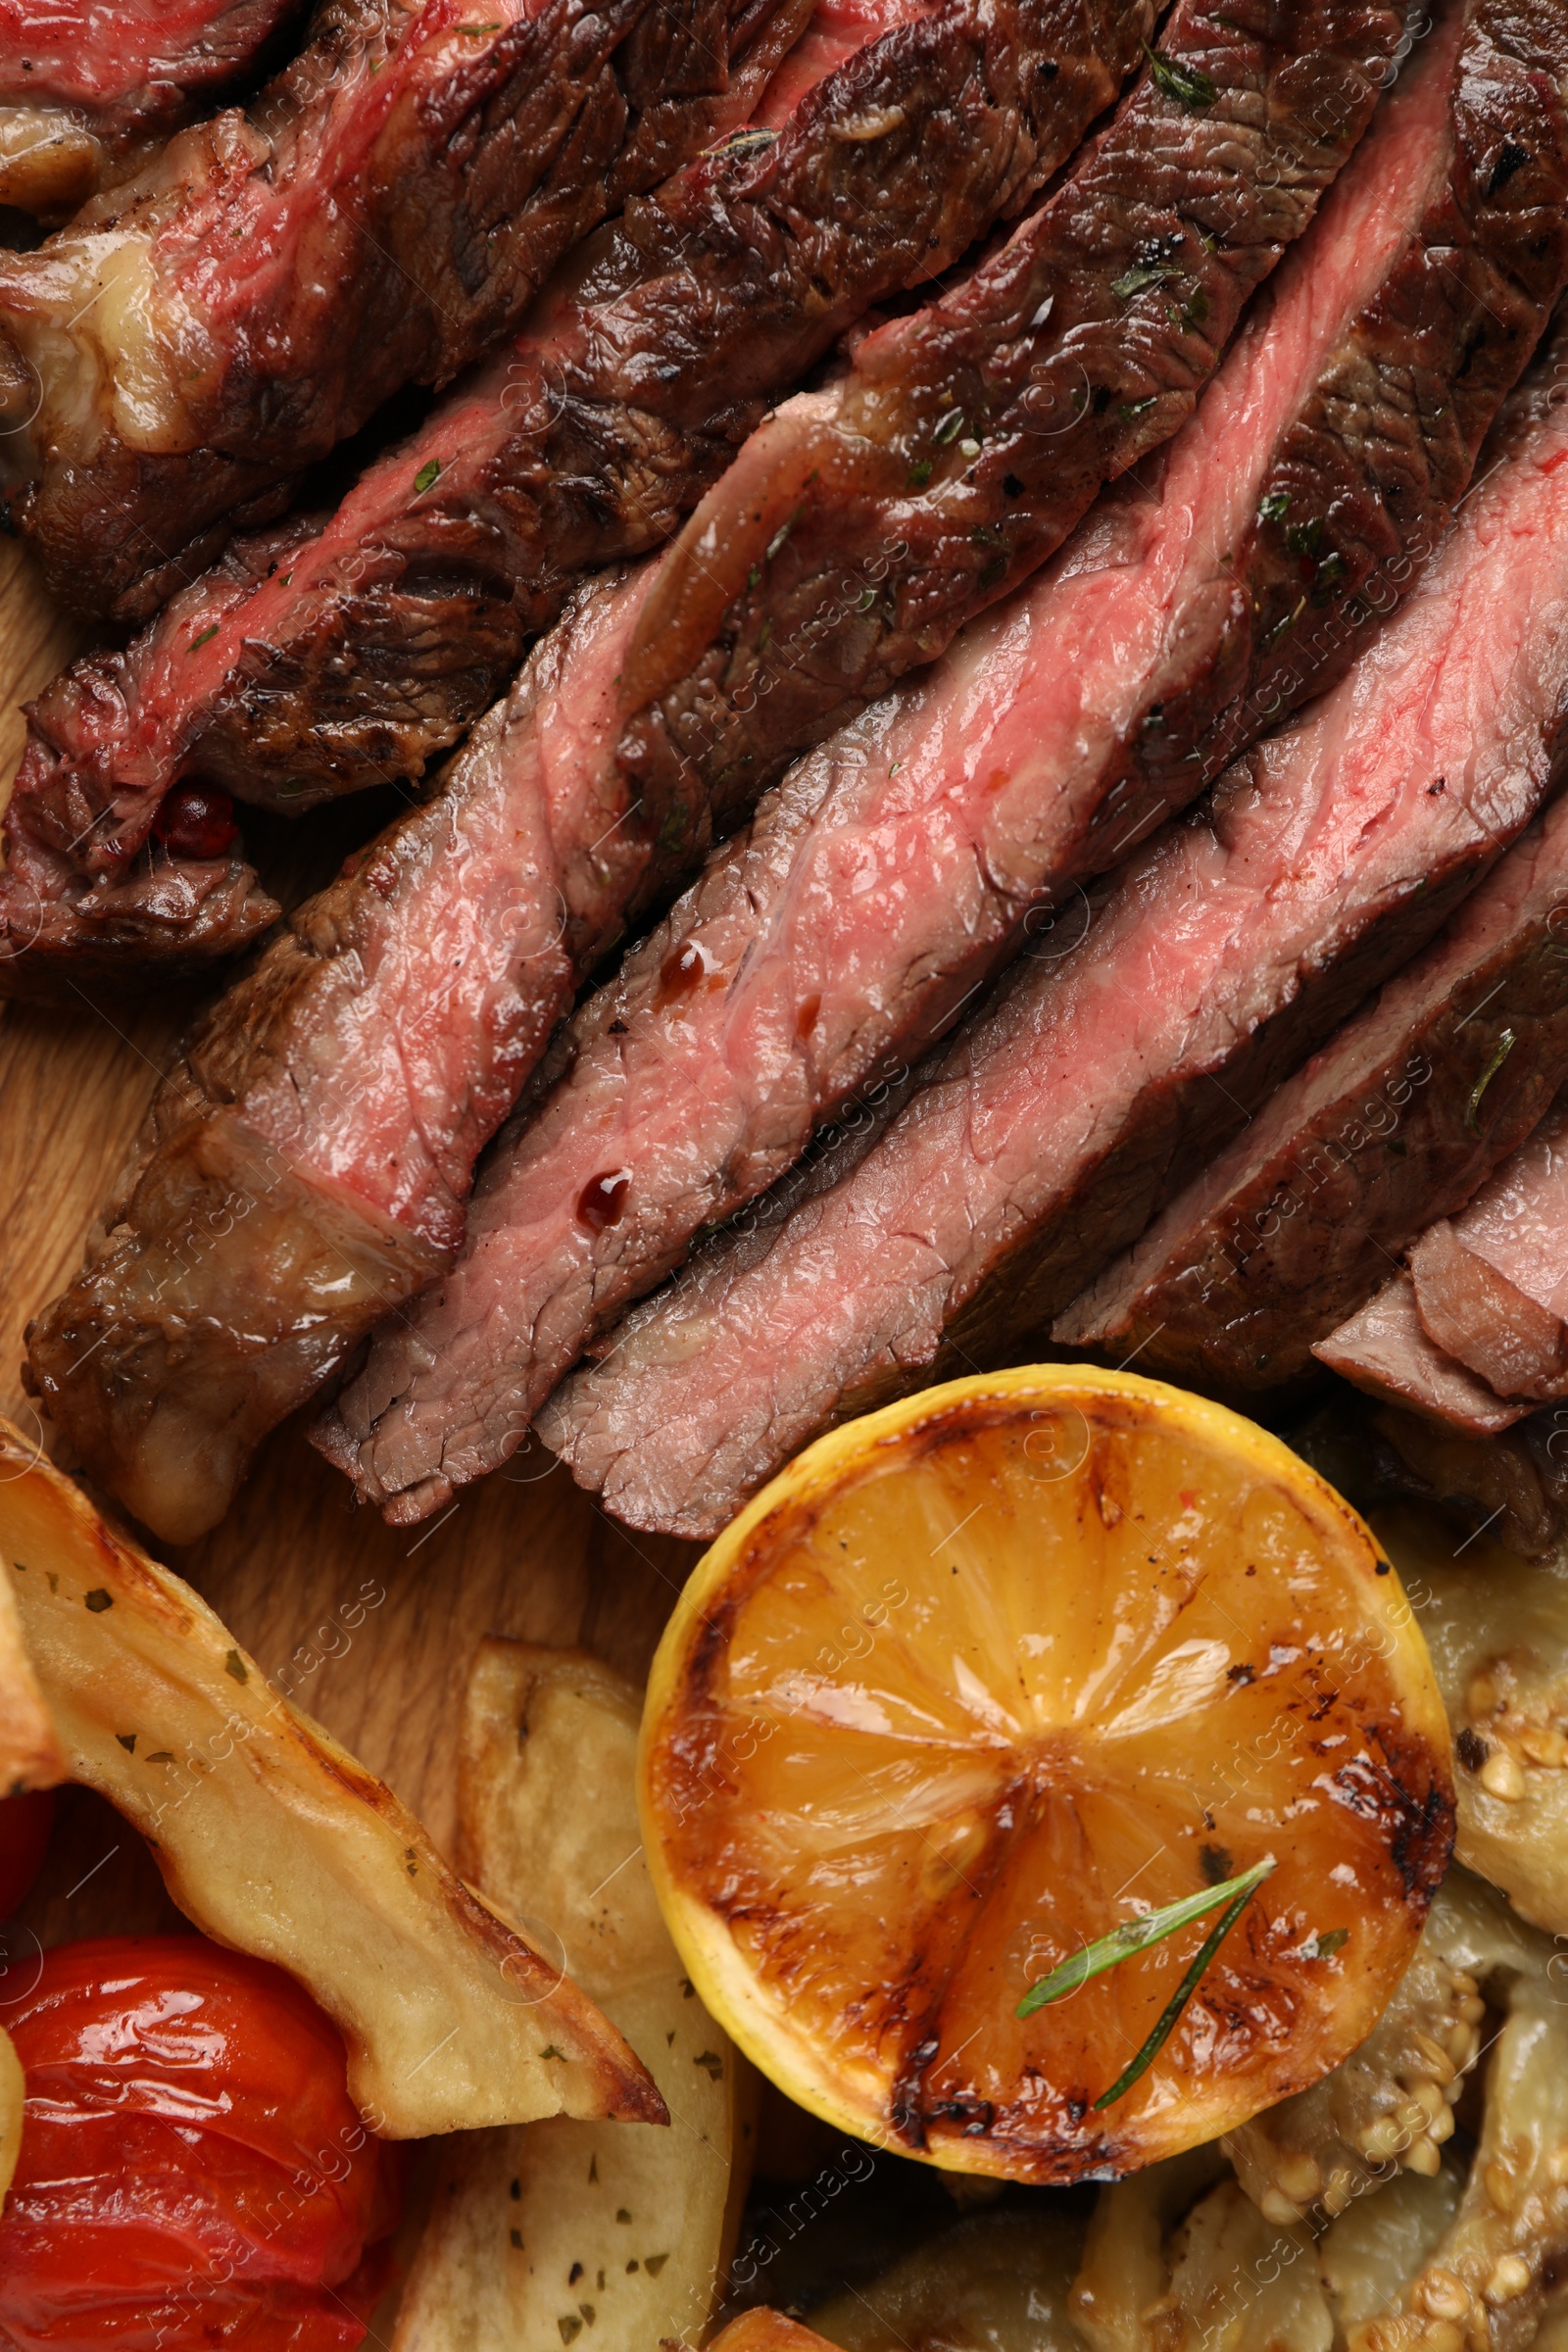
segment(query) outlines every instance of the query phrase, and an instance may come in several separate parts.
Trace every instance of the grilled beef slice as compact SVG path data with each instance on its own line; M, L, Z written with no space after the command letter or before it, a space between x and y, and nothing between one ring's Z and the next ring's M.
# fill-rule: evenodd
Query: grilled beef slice
M1318 1358L1367 1391L1410 1405L1475 1436L1493 1435L1530 1414L1535 1403L1568 1396L1568 1096L1561 1096L1542 1123L1458 1214L1442 1215L1417 1239L1403 1270L1313 1348Z
M422 430L371 466L333 516L237 541L217 568L180 593L128 649L84 656L31 707L28 744L8 812L10 926L35 950L15 975L38 989L56 964L76 973L83 958L198 962L238 945L269 908L260 892L171 926L167 843L125 884L171 787L185 776L289 810L394 776L416 776L508 684L529 637L553 620L579 572L666 539L781 386L796 378L867 305L949 266L998 213L1015 212L1115 94L1154 19L1151 0L948 0L869 7L823 10L751 130L687 166L590 248L521 335L437 409ZM141 936L132 911L157 875Z
M1206 805L1176 821L1128 861L1080 941L1016 965L989 1009L933 1060L921 1086L851 1170L775 1221L762 1201L748 1233L708 1243L674 1284L622 1321L597 1367L574 1374L540 1415L539 1431L617 1514L637 1524L707 1535L800 1445L827 1424L901 1390L1037 1347L1054 1317L1367 992L1423 944L1543 801L1551 780L1551 740L1568 699L1568 412L1522 401L1499 432L1500 460L1473 491L1414 597L1338 686L1288 731L1232 764Z
M160 0L156 10L111 9L76 0L42 11L23 0L8 0L0 10L0 203L57 220L74 211L101 186L127 175L149 148L213 104L256 67L273 36L298 11L298 0Z
M317 1441L393 1516L414 1517L509 1455L555 1384L597 1331L680 1263L696 1235L763 1191L805 1148L812 1128L930 1043L1040 910L1151 818L1147 786L1128 808L1127 765L1163 703L1173 717L1158 734L1168 798L1197 791L1215 713L1200 693L1170 686L1202 673L1231 697L1273 672L1268 651L1250 673L1216 651L1273 578L1272 524L1255 520L1285 470L1326 510L1347 477L1346 447L1362 452L1362 500L1398 516L1393 599L1467 474L1502 370L1515 371L1541 322L1541 308L1473 252L1467 282L1488 292L1490 313L1442 267L1455 252L1453 182L1471 183L1478 19L1455 9L1416 60L1168 454L1159 487L1104 506L1022 600L967 629L918 692L889 699L806 759L570 1026L570 1072L493 1152L477 1186L465 1251L449 1276L374 1338L368 1363L322 1419ZM1413 285L1440 288L1448 356L1426 302L1423 334L1395 355L1386 321ZM1492 327L1491 401L1475 390L1479 325ZM1314 479L1298 456L1307 433L1327 458ZM1354 410L1344 386L1370 377L1376 393Z
M870 335L827 410L785 411L763 427L690 518L638 632L624 689L628 722L620 753L643 795L677 823L685 807L714 802L723 822L848 711L942 652L962 621L999 598L1056 550L1102 485L1168 439L1189 415L1250 295L1298 230L1368 119L1397 25L1395 10L1358 0L1178 0L1147 75L1074 173L962 284L927 311ZM845 592L870 549L890 550L894 566L876 596Z
M554 679L563 742L581 737L569 775L541 740L525 756L542 777L534 834L510 807L498 820L495 793L457 794L396 828L344 889L309 911L202 1029L186 1080L174 1083L169 1147L155 1109L137 1172L122 1190L78 1280L36 1322L29 1373L99 1476L161 1534L214 1523L261 1434L341 1364L378 1315L401 1304L433 1271L412 1246L455 1255L473 1159L590 961L656 893L689 870L701 835L634 792L612 757L627 636L658 569L586 596L571 627L535 654L527 681L495 720L495 736L529 728L528 704ZM299 1343L301 1306L287 1258L238 1243L186 1256L192 1232L213 1214L207 1146L235 1128L248 1138L258 1122L285 1157L299 1232L308 1236L313 1187L335 1220L345 1181L367 1197L367 1233L380 1241L388 1217L411 1234L411 1250L367 1287L344 1286L341 1318L312 1299L308 1348ZM509 866L511 898L421 890L417 880L448 835L473 824ZM1298 0L1279 9L1280 45L1244 44L1252 62L1297 55L1302 106L1327 103L1311 38L1345 33L1341 15ZM1292 227L1304 224L1328 169L1294 190L1282 208ZM413 1140L377 1130L377 1100L416 1119ZM1254 141L1244 142L1243 170L1280 168ZM479 1020L464 999L495 989L495 1010ZM446 930L465 944L427 952L420 943ZM1343 157L1349 131L1339 117L1336 154Z
M302 54L254 103L179 134L138 179L101 197L34 252L0 256L0 394L10 520L35 543L52 588L87 611L139 619L212 558L233 528L277 513L304 466L323 456L405 382L443 383L515 325L566 246L752 101L756 90L728 72L732 30L769 48L800 30L809 0L737 0L680 1L500 0L482 24L455 0L328 0Z
M1395 979L1275 1095L1251 1125L1054 1325L1057 1345L1137 1359L1141 1367L1242 1396L1310 1373L1314 1346L1370 1298L1401 1252L1432 1219L1451 1217L1535 1126L1568 1074L1568 963L1558 939L1568 893L1568 802L1522 839L1427 952Z
M614 761L615 685L636 602L616 581L588 589L527 662L515 689L474 731L439 800L411 811L305 907L206 1017L155 1100L130 1172L105 1211L78 1277L30 1328L28 1377L99 1479L159 1536L182 1542L217 1522L261 1439L339 1366L366 1330L449 1264L461 1240L473 1161L536 1061L587 965L614 935L648 856L626 814Z

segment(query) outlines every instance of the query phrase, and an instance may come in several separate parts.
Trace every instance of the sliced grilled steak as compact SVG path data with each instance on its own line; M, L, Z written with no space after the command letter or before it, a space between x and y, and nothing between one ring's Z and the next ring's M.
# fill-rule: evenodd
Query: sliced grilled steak
M1281 1089L1244 1134L1171 1204L1141 1241L1055 1322L1058 1345L1137 1358L1142 1367L1240 1396L1310 1373L1313 1347L1370 1298L1401 1252L1432 1218L1452 1216L1534 1128L1568 1074L1568 963L1558 940L1568 894L1568 802L1517 845L1437 942ZM1533 617L1515 602L1496 615L1503 665Z
M522 335L438 409L421 431L371 467L333 517L235 543L221 564L177 597L129 650L84 657L31 707L29 740L7 818L24 934L39 901L49 908L50 944L24 975L37 986L55 958L70 968L101 940L100 896L137 858L169 789L185 775L286 809L424 768L506 687L528 638L553 619L579 572L664 540L760 416L765 398L799 375L867 305L947 267L999 213L1014 212L1110 101L1153 24L1152 0L943 0L926 23L929 0L857 1L821 11L751 132L686 167L595 246ZM153 911L141 949L150 961L198 960L243 942L213 924L172 935ZM117 931L121 959L138 944Z
M1561 1097L1538 1128L1458 1215L1441 1216L1410 1249L1408 1273L1401 1273L1313 1348L1319 1359L1368 1390L1416 1406L1474 1435L1493 1434L1529 1414L1534 1403L1568 1396L1568 1097Z
M105 1212L76 1281L30 1327L28 1377L97 1478L161 1538L184 1542L220 1518L258 1442L337 1368L367 1330L449 1263L460 1242L474 1157L513 1101L590 960L612 938L648 854L626 819L614 761L615 686L637 599L615 583L590 590L530 659L514 692L475 730L439 801L410 812L311 903L209 1014L154 1102L132 1169Z
M381 1085L408 1100L400 1063L413 1055L422 1074L414 1187L398 1165L394 1213L414 1234L442 1229L447 1259L457 1250L451 1204L469 1180L473 1156L575 983L619 925L689 867L704 843L699 826L631 794L611 741L594 738L540 824L537 857L519 853L517 817L496 818L494 793L471 814L466 788L366 863L387 896L419 896L413 939L396 936L366 897L308 915L208 1025L192 1084L212 1071L212 1131L249 1126L249 1076L259 1071L260 1122L272 1120L271 1080L299 1064L299 1090L277 1096L295 1188L320 1187L332 1219L341 1205L341 1172L367 1196L367 1229L385 1211L381 1138L343 1111L343 1088L365 1083L365 1055L382 1056ZM311 1351L286 1354L302 1311L284 1262L248 1260L244 1247L207 1255L166 1313L163 1271L181 1250L193 1195L183 1176L173 1185L154 1116L139 1176L113 1210L107 1239L74 1284L37 1322L29 1372L101 1478L160 1532L213 1524L262 1431L350 1353L376 1316L424 1284L428 1262L396 1270L377 1298L346 1292L336 1323L311 1306ZM621 691L627 636L657 570L586 600L570 631L537 658L523 706L547 674L558 680L558 705L592 735ZM468 906L460 858L446 867L457 888L418 892L407 878L434 858L445 832L471 822L486 830L490 854L511 859L515 917ZM1315 50L1296 42L1269 54L1298 54L1302 107L1324 97ZM447 925L466 944L458 967L448 950L409 963L420 935ZM1322 33L1311 0L1278 10L1287 33ZM477 1021L463 997L494 986L501 1002L493 1021ZM1299 226L1320 190L1317 182L1285 208ZM253 1007L275 993L282 1009L265 1029ZM555 745L525 755L555 770ZM210 1405L215 1421L205 1441L195 1416ZM236 1418L223 1418L235 1394L250 1399ZM1327 33L1343 33L1343 20L1330 10ZM421 1059L401 1033L416 1027ZM335 1095L321 1070L342 1072ZM190 1135L208 1131L190 1111Z
M626 1317L601 1365L573 1376L540 1416L540 1432L616 1513L636 1524L709 1534L800 1444L833 1420L921 1382L1038 1346L1051 1321L1354 1004L1421 945L1539 806L1551 781L1550 738L1568 702L1568 413L1536 398L1510 414L1502 460L1474 491L1415 597L1338 686L1296 725L1228 769L1210 803L1132 858L1082 941L1050 963L1020 962L988 1012L936 1058L925 1082L851 1173L775 1223L707 1245L673 1286Z
M1198 789L1216 711L1200 692L1170 687L1200 674L1241 703L1273 662L1220 650L1268 595L1276 525L1255 520L1285 472L1328 511L1345 478L1348 447L1362 451L1362 502L1398 514L1398 583L1439 529L1438 493L1458 494L1494 401L1469 393L1487 314L1440 268L1455 251L1453 180L1469 186L1479 18L1453 9L1406 76L1168 455L1159 488L1106 507L1023 600L965 632L921 689L868 714L803 762L571 1026L571 1067L536 1115L499 1145L478 1185L464 1257L440 1285L375 1337L368 1364L326 1415L317 1440L395 1517L414 1517L506 1457L593 1334L679 1264L696 1235L764 1190L804 1149L813 1126L928 1043L1016 943L1030 909L1101 863L1160 806L1158 787L1128 788L1129 760L1155 735L1167 800ZM1496 328L1486 374L1517 370L1543 316L1476 248L1468 280L1490 286ZM1447 335L1411 336L1396 359L1386 322L1413 285L1437 287ZM1312 477L1298 456L1307 433L1330 457ZM1455 434L1445 380L1464 398L1467 434ZM1344 387L1369 375L1377 391L1356 411Z
M1249 296L1298 232L1369 117L1398 22L1379 0L1178 0L1147 75L1070 179L945 300L867 338L828 412L783 413L760 431L685 526L660 594L644 615L624 688L629 721L620 752L643 794L674 823L692 799L748 807L788 760L853 708L942 652L963 620L996 600L1057 548L1102 485L1169 438L1190 413ZM877 596L845 593L867 548L898 549L897 565Z
M8 0L0 10L0 202L52 220L67 216L103 185L125 175L152 146L210 107L256 67L274 34L298 10L298 0L160 0L155 10L94 7L91 0L70 0L40 9L28 0Z
M1321 1361L1369 1393L1414 1408L1474 1437L1496 1436L1529 1413L1530 1405L1504 1403L1488 1385L1427 1338L1417 1311L1409 1274L1400 1270L1354 1315L1313 1349Z
M442 383L518 323L535 291L569 244L756 97L729 74L732 24L726 1L501 0L482 24L457 0L329 0L303 54L252 105L178 135L140 178L100 198L34 253L0 256L0 395L11 520L35 542L54 590L89 611L139 618L215 556L231 529L278 512L301 468L354 430L404 382ZM798 32L809 0L736 0L734 31L745 41Z

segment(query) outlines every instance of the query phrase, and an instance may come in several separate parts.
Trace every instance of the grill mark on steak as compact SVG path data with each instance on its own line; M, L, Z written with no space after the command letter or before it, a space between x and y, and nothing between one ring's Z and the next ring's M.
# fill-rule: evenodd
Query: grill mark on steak
M1145 77L1073 175L962 285L920 317L892 322L865 341L829 413L786 410L764 426L688 522L639 634L624 687L628 721L620 753L649 804L677 821L711 802L724 830L795 754L909 668L938 657L962 621L1000 597L1057 548L1102 485L1169 438L1191 412L1250 295L1300 228L1368 119L1398 25L1393 9L1335 0L1215 6L1180 0L1163 32L1160 74ZM867 547L898 551L890 586L870 601L843 592Z
M664 540L760 416L766 396L801 374L868 305L948 267L999 214L1014 211L1064 159L1131 69L1154 16L1148 0L947 0L923 23L927 0L873 17L861 2L812 24L760 117L778 135L697 159L590 248L520 336L439 408L420 431L370 467L334 516L234 544L217 569L179 595L130 648L83 657L30 708L28 743L7 816L13 866L51 910L50 945L26 975L35 987L71 963L73 926L51 902L83 898L72 877L122 882L167 789L188 774L288 811L396 776L416 776L506 687L530 636L553 621L578 573ZM153 921L143 950L152 962L197 961L244 944L213 924L180 941ZM83 948L99 930L91 900L82 905ZM259 894L243 908L244 924L268 919Z
M0 202L50 219L64 218L110 179L122 177L142 160L150 143L169 136L254 70L273 37L298 12L298 0L161 0L155 13L71 4L41 13L14 0L0 9Z
M1276 1094L1255 1121L1053 1326L1057 1345L1137 1359L1152 1371L1242 1396L1310 1373L1313 1348L1378 1291L1392 1265L1429 1219L1452 1216L1534 1128L1568 1073L1568 965L1557 937L1568 884L1568 804L1561 804L1513 849L1439 940Z
M1015 610L970 628L918 691L888 699L805 761L570 1026L565 1074L534 1116L513 1122L481 1174L459 1265L372 1344L368 1362L322 1418L315 1438L393 1518L413 1519L510 1455L553 1387L599 1330L679 1264L696 1237L762 1192L805 1148L812 1128L928 1045L1018 944L1022 928L1162 805L1129 768L1155 734L1165 806L1196 791L1233 710L1273 709L1280 697L1273 648L1246 643L1240 617L1263 607L1277 567L1270 505L1283 475L1322 513L1339 511L1352 453L1362 466L1360 503L1399 516L1383 530L1394 602L1464 482L1499 394L1533 344L1568 261L1561 233L1529 294L1507 276L1518 231L1483 207L1465 279L1447 273L1487 128L1482 97L1514 63L1491 46L1494 7L1447 11L1167 455L1159 490L1106 502ZM1316 665L1298 656L1295 692L1305 693L1359 629L1329 607ZM1531 129L1568 176L1561 104ZM616 1214L607 1221L581 1208L603 1172L616 1172ZM1477 319L1490 325L1489 399L1471 393ZM1306 436L1324 463L1309 476L1299 454ZM1466 402L1462 438L1452 428L1455 384ZM1389 319L1420 327L1395 345ZM1365 599L1359 566L1345 591Z
M565 248L730 116L729 15L723 1L499 0L485 24L471 24L462 0L328 0L304 52L253 104L179 134L138 179L100 198L34 253L0 257L1 372L11 521L34 542L54 591L86 610L137 620L214 558L231 531L277 513L305 466L323 456L404 382L443 383L516 324ZM762 1L737 14L755 35ZM798 0L786 19L793 37L808 3Z
M1494 1434L1530 1414L1534 1404L1568 1393L1568 1098L1561 1095L1540 1125L1458 1214L1441 1214L1441 1195L1435 1188L1423 1206L1440 1214L1409 1250L1409 1266L1314 1347L1314 1355L1370 1393L1418 1406L1431 1417L1478 1436Z
M1504 458L1475 489L1413 598L1344 680L1295 726L1227 769L1210 805L1170 826L1124 867L1084 940L1049 967L1017 965L988 1012L932 1062L922 1085L852 1172L746 1244L710 1243L667 1291L631 1311L602 1365L573 1375L539 1417L539 1431L621 1518L685 1534L710 1534L788 1454L824 1426L900 1391L1036 1346L1055 1315L1366 993L1420 946L1536 809L1551 783L1551 738L1568 704L1568 415L1534 397L1517 403L1498 435Z

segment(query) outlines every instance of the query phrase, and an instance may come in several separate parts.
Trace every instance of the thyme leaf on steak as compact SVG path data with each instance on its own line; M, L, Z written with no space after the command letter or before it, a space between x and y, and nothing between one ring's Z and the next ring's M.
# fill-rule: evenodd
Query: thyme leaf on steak
M1200 70L1163 57L1145 42L1143 46L1152 79L1161 92L1192 113L1207 112L1216 103L1218 91L1214 82Z
M1127 1921L1074 1954L1029 1990L1016 2008L1015 2017L1023 2020L1048 2004L1062 1998L1086 1982L1231 1901L1235 1910L1276 1867L1274 1856L1268 1856L1249 1870L1145 1915Z
M1508 1056L1515 1043L1514 1031L1507 1027L1502 1033L1469 1099L1464 1118L1465 1127L1472 1133L1479 1133L1478 1113L1482 1100L1489 1086Z

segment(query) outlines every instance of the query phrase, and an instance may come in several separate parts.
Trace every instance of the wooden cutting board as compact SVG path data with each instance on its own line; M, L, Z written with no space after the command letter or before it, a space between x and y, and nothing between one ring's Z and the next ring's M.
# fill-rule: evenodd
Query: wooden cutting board
M489 1631L554 1643L580 1643L639 1679L698 1547L669 1540L634 1538L610 1520L537 1446L421 1528L392 1530L353 1501L348 1486L290 1425L274 1434L227 1519L200 1544L182 1549L149 1544L197 1587L270 1674L293 1664L298 1698L422 1817L439 1846L450 1852L455 1811L455 1725L473 1646ZM203 993L193 990L143 1002L98 989L76 993L67 1009L0 1006L0 1408L29 1432L39 1427L19 1377L25 1324L77 1266L85 1234ZM167 1918L160 1886L139 1846L100 1802L76 1791L65 1805L48 1868L25 1915L45 1942L157 1927ZM0 801L6 796L25 731L20 707L84 640L79 627L51 605L25 554L14 544L0 548ZM296 870L316 862L321 880L349 844L329 828L372 829L379 811L350 805L301 832Z

